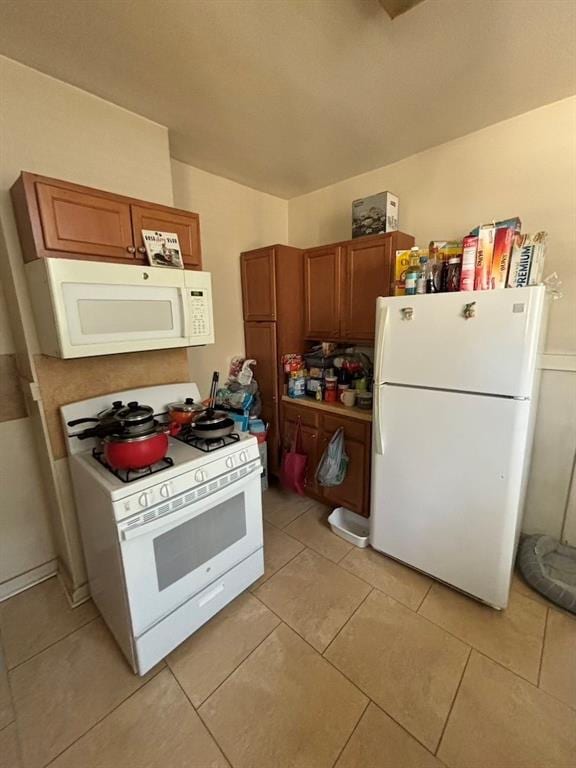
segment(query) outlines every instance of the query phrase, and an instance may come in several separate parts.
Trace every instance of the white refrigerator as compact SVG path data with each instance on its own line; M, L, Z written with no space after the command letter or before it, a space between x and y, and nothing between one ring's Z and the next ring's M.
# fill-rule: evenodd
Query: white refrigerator
M370 543L376 549L498 608L506 608L521 522L532 441L539 377L539 353L544 334L546 309L545 286L523 288L381 298L377 299Z

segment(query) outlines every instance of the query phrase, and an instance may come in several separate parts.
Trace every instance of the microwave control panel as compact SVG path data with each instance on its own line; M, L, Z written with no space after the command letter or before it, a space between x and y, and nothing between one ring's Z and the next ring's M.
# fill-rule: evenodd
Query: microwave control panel
M210 325L210 318L211 314L210 309L208 291L201 289L196 290L189 290L190 324L191 337L203 337L209 335L211 330Z

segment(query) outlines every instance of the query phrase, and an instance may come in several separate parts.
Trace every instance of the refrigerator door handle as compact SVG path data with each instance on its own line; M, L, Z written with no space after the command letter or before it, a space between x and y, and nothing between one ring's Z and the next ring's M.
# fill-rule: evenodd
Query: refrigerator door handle
M381 305L377 307L376 328L376 348L375 371L375 380L376 384L382 383L383 374L382 371L382 364L384 352L384 346L389 317L389 308L385 305Z
M384 451L384 444L381 424L380 401L380 393L382 389L382 386L377 386L375 392L373 415L374 439L374 448L377 455L383 455Z

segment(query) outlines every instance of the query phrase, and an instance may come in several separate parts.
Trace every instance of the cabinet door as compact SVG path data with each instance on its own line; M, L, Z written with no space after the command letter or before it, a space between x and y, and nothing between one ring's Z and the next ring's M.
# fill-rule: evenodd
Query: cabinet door
M368 454L364 443L349 439L345 439L345 448L349 458L346 477L342 483L338 486L323 488L323 495L327 502L335 506L344 506L359 514L367 515L367 506L368 490L367 486L368 478L367 468ZM320 447L322 452L326 448L333 433L323 433Z
M278 441L278 368L276 338L276 324L269 322L250 322L244 324L245 336L245 352L247 358L252 358L256 360L255 377L258 382L262 403L262 418L270 424L268 439L268 449L269 471L273 474L277 473L279 448Z
M276 321L276 294L275 255L274 248L267 248L241 254L241 271L244 317L244 321Z
M201 270L202 266L200 238L199 215L193 212L167 211L161 208L131 205L132 224L134 241L137 247L139 257L146 259L146 251L141 233L143 229L148 230L177 233L185 268Z
M306 490L317 496L320 492L315 480L315 473L319 457L318 450L318 433L316 428L301 423L302 449L308 457L305 485ZM291 445L297 425L297 419L286 418L283 427L283 443L284 449L288 449Z
M111 257L132 260L136 257L132 234L129 204L106 194L96 195L78 190L37 182L35 186L45 249L67 253L97 257Z
M375 331L375 317L376 301L378 297L390 295L392 272L392 236L382 236L377 238L361 238L356 242L349 243L344 249L343 264L343 277L341 331L342 338L357 341L370 341L374 339Z
M333 339L339 337L340 325L339 321L340 313L340 268L341 249L338 245L333 247L319 248L304 252L305 312L305 337L312 339Z

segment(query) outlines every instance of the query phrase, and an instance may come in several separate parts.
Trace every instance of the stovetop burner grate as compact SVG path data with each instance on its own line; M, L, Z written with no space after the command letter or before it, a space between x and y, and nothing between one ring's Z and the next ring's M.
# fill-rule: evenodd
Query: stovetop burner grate
M94 448L92 452L93 457L105 468L125 484L159 472L174 465L173 459L167 456L154 464L139 470L129 470L113 469L106 461L102 452Z
M175 436L176 439L202 451L208 453L232 444L240 440L240 435L234 432L223 437L217 438L202 438L191 434L187 431L183 430L179 435Z

